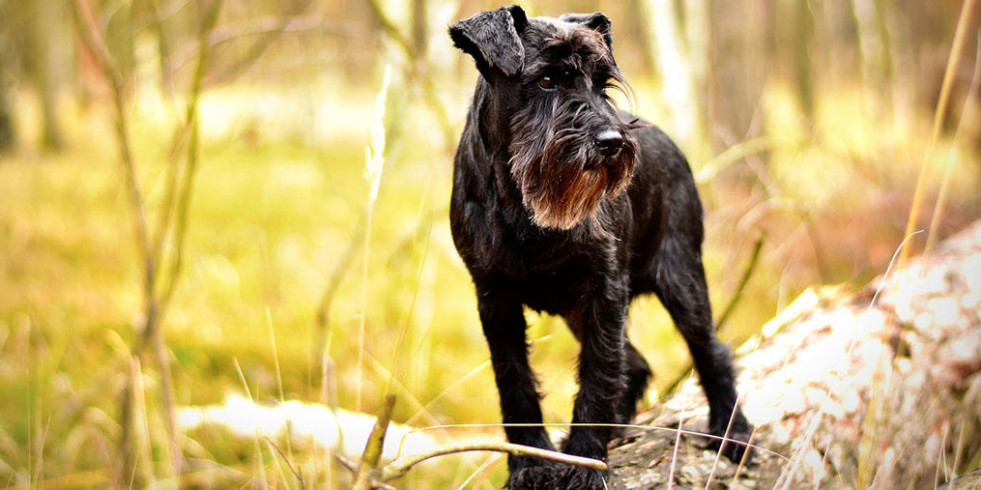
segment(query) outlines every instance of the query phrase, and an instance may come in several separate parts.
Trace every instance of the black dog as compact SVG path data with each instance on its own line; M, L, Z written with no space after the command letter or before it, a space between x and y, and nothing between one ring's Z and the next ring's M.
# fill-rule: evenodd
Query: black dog
M687 342L710 405L710 432L746 442L752 429L739 410L729 349L715 337L700 251L703 237L702 209L688 164L679 150L661 130L614 109L605 91L626 84L613 58L610 20L600 13L528 18L520 7L512 6L476 15L451 26L449 32L456 46L473 57L481 75L456 155L450 220L455 244L475 282L480 317L491 354L505 425L505 431L510 442L545 448L553 447L543 427L536 381L528 360L523 306L562 316L580 341L579 374L580 391L575 401L572 430L561 449L566 453L601 459L607 457L607 444L617 432L609 424L629 422L652 374L646 362L625 337L625 324L629 302L638 295L653 292L660 299ZM509 461L511 488L603 488L603 474L597 471L512 456ZM746 446L731 442L722 446L725 456L738 461Z

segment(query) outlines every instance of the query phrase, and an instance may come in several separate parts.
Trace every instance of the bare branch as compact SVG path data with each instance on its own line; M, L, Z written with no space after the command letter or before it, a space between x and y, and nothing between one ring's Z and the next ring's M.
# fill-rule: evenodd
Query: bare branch
M355 29L350 23L333 19L325 19L318 16L288 16L284 17L269 17L257 19L251 22L239 25L218 27L212 30L208 37L208 49L213 50L219 46L245 38L263 36L288 34L321 33L341 37L348 37ZM181 67L189 63L196 58L200 46L195 43L181 48L174 56L173 67ZM217 78L224 79L224 75Z
M486 442L474 442L455 444L442 447L429 452L397 460L383 468L382 481L388 481L402 477L414 466L426 460L441 456L463 452L488 451L507 453L514 456L535 458L560 463L574 465L596 470L603 471L607 470L607 465L602 461L529 446L503 442L488 441Z
M234 78L244 72L256 62L262 55L273 43L290 25L295 16L295 14L278 20L278 23L269 27L264 39L259 40L251 46L248 53L238 59L233 65L222 72L211 76L206 82L210 85ZM298 8L296 12L302 12L313 0L306 0L306 2Z
M312 356L316 359L326 359L324 350L326 346L331 310L334 299L346 274L354 260L357 253L363 247L365 240L365 228L367 224L367 211L361 213L354 231L351 236L347 246L330 274L327 285L323 293L315 315L315 335Z
M386 35L390 38L403 50L405 55L411 60L416 58L416 54L413 49L408 39L402 33L392 20L385 13L378 0L369 0L368 3L374 15L381 25Z
M179 197L174 211L176 219L174 234L174 257L169 269L169 282L161 297L161 303L165 306L169 303L177 284L177 280L183 265L183 254L190 206L193 193L194 180L200 155L198 110L202 85L209 60L209 52L207 48L207 34L213 28L221 8L222 0L215 0L207 11L203 12L202 26L199 35L200 48L198 61L186 110L185 123L188 129L188 142L183 179L175 194Z
M446 144L452 144L455 140L455 131L449 119L447 111L438 97L436 88L428 72L428 62L425 51L418 51L410 41L387 15L381 7L379 0L369 0L369 5L377 20L381 25L385 33L403 52L409 61L409 66L406 73L419 87L426 103L437 119Z
M764 231L757 239L755 243L749 260L732 299L719 318L716 325L716 330L720 331L728 321L731 315L742 298L743 294L748 283L758 264L762 247L766 238L766 234Z
M366 444L356 476L354 488L358 490L368 490L376 486L371 483L373 475L378 469L383 451L384 441L396 400L395 395L389 394L386 398L381 412Z

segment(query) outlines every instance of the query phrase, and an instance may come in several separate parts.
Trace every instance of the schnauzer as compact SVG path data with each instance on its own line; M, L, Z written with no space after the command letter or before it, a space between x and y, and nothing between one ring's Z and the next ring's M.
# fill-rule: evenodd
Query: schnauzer
M571 431L561 448L566 453L604 460L617 423L629 423L652 374L644 358L626 338L625 325L630 300L644 293L654 293L666 308L687 343L710 406L709 432L747 442L752 428L739 410L729 349L715 337L701 256L703 235L702 210L687 159L661 130L613 107L606 90L625 89L626 82L613 58L610 20L601 13L528 18L519 6L511 6L475 15L452 25L448 31L456 47L473 57L480 75L456 155L451 207L453 240L475 283L480 319L490 350L507 438L511 442L548 449L554 448L543 427L536 380L529 363L523 306L563 317L581 344L578 378L580 388L574 406ZM605 475L599 471L511 456L509 488L603 488ZM720 448L729 459L739 460L746 449L745 443L726 442Z

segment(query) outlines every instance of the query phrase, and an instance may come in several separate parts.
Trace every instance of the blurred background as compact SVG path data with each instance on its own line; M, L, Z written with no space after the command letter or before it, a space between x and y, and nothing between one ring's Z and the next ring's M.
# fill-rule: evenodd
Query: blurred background
M302 432L295 419L267 435L248 425L243 438L222 423L189 424L187 414L243 397L272 409L292 400L336 414L377 413L387 392L398 396L393 421L412 427L488 424L426 431L437 442L501 436L495 386L468 276L452 245L447 220L453 153L477 75L470 58L454 50L445 31L457 19L502 5L488 1L366 0L0 0L0 485L17 487L168 486L347 487L351 476L332 456L360 457ZM728 311L720 336L738 346L809 285L841 283L856 288L885 271L908 229L935 230L915 236L907 245L914 252L980 217L981 100L979 96L978 19L961 0L716 0L520 1L531 16L602 10L613 22L616 56L634 95L618 102L672 134L689 158L706 207L705 259L716 319ZM529 336L542 383L547 421L561 423L570 419L577 345L560 320L528 312ZM649 406L688 370L688 352L655 298L634 303L627 331L656 371ZM505 460L484 454L421 467L395 484L412 488L501 487ZM324 419L318 428L335 435L354 426Z

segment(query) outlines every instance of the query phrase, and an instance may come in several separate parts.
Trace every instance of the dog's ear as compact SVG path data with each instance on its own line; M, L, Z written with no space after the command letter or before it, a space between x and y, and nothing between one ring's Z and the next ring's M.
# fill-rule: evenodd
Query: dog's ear
M577 14L573 13L560 15L560 20L570 23L578 24L591 29L601 34L608 48L612 54L613 44L611 23L610 19L600 12L589 14Z
M508 76L513 76L521 70L524 62L524 51L520 36L529 22L525 13L517 4L493 11L480 13L451 25L448 31L456 47L469 54L475 59L478 69L483 73L490 69L496 68Z

